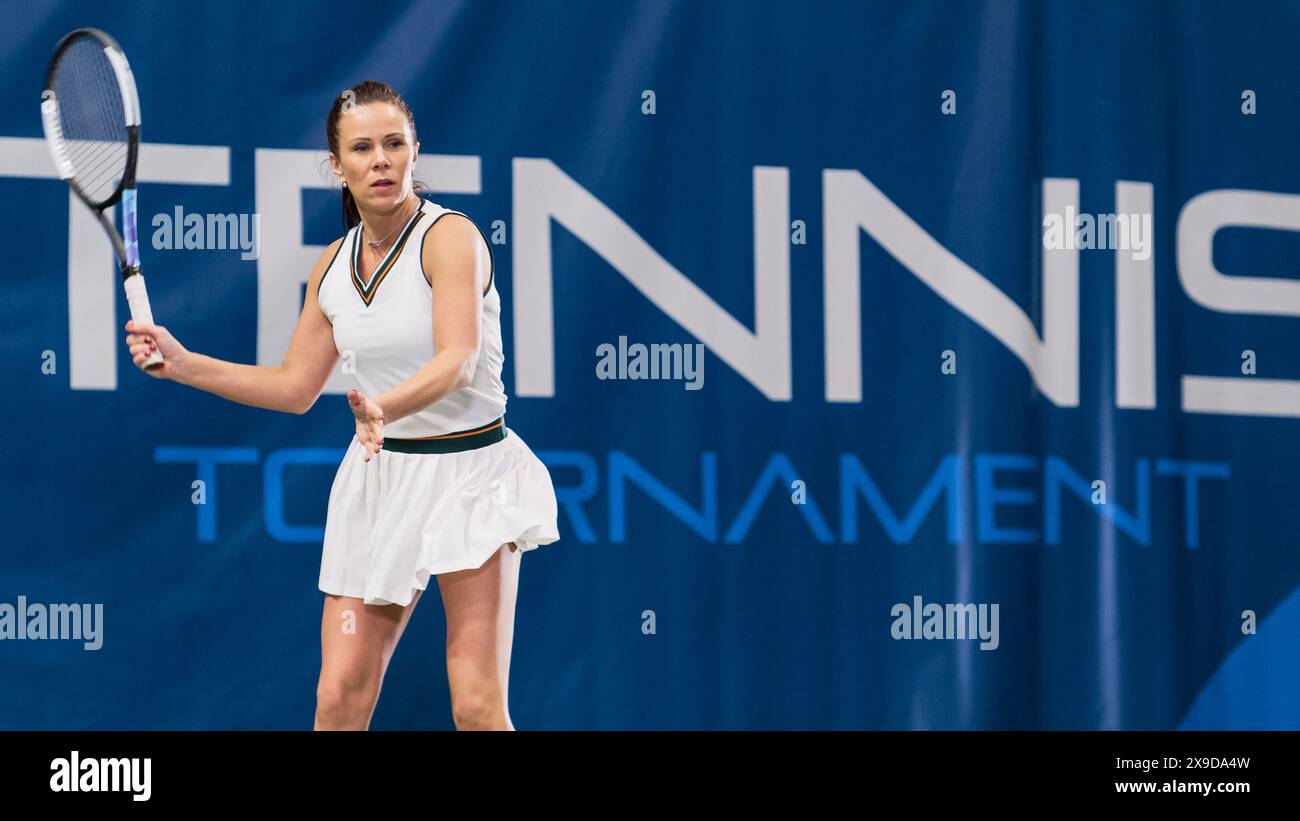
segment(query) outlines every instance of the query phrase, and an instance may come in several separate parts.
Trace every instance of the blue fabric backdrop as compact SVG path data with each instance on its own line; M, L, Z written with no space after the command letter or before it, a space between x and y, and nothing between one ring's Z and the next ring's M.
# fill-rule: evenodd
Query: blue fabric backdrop
M38 99L49 50L68 29L95 25L115 35L133 63L142 113L141 247L155 314L189 349L242 363L278 364L296 318L302 284L320 248L339 236L338 196L324 175L324 117L335 94L364 78L393 83L414 105L429 199L466 212L491 236L503 306L509 424L549 463L560 497L562 540L523 559L509 697L519 728L1300 728L1300 558L1294 524L1300 490L1300 334L1299 7L1291 3L964 3L516 2L368 4L5 2L0 30L0 208L10 236L2 373L7 405L0 602L102 604L102 642L0 640L0 728L308 728L319 664L319 549L329 483L353 428L339 381L302 417L257 410L143 376L124 354L126 306L107 244L57 179L41 139ZM392 663L373 727L450 727L441 604L426 595ZM704 344L703 381L600 379L600 345ZM1150 214L1146 248L1044 248L1044 217L1070 207L1075 214ZM917 601L997 606L997 643L897 638ZM258 216L257 258L228 248L168 248L155 233L180 213Z

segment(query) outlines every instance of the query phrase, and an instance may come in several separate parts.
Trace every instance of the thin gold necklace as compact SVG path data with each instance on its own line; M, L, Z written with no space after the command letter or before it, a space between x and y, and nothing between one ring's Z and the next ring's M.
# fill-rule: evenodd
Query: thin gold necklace
M391 231L389 235L379 240L366 240L367 244L372 250L376 250L394 236L400 228L404 226L414 212L419 209L418 203L415 209L409 214ZM364 221L362 229L364 232Z

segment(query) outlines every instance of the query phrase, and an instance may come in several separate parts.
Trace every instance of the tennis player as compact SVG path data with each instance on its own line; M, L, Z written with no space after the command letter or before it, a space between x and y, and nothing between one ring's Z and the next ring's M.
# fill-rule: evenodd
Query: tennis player
M156 349L165 364L145 372L252 406L300 414L311 408L340 358L360 386L347 394L356 429L330 490L319 583L325 597L321 630L322 664L317 692L316 729L368 729L389 661L431 575L437 579L447 621L446 659L453 719L457 729L514 729L508 711L508 675L521 553L558 540L556 502L550 473L519 436L504 425L503 354L491 248L469 217L418 197L413 177L419 149L413 114L407 102L387 84L366 81L341 94L328 113L326 129L331 166L341 184L346 235L330 244L311 271L302 312L283 363L272 367L237 364L189 351L162 326L128 322L126 342L137 367Z

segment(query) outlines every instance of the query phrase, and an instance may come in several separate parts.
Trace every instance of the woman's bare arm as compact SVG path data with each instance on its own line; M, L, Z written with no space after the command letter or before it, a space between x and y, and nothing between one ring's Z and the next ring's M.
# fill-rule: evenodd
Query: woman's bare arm
M162 326L127 324L127 329L134 332L126 338L138 366L154 344L163 353L165 365L146 373L181 383L245 405L298 414L305 413L314 404L338 358L330 323L320 310L317 299L319 283L342 238L328 247L318 260L309 277L303 309L287 352L281 364L272 366L259 366L235 363L188 351Z
M432 287L432 328L435 356L408 380L372 399L382 409L385 425L417 412L471 383L477 362L480 342L480 315L484 290L490 274L490 253L473 223L457 214L449 214L439 219L429 232L439 232L423 245L422 264Z

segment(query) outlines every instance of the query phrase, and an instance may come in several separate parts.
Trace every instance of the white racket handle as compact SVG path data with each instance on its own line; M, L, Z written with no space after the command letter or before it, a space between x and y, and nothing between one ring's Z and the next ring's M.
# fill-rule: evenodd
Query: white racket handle
M135 323L154 324L143 275L138 273L127 277L124 281L124 285L132 318ZM164 362L163 358L160 352L156 348L143 364L146 369Z

